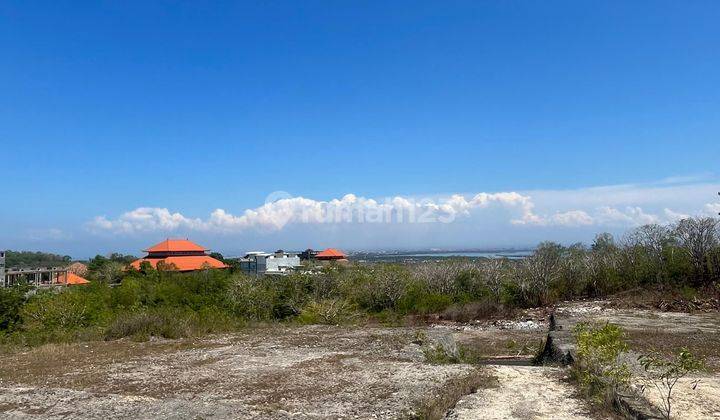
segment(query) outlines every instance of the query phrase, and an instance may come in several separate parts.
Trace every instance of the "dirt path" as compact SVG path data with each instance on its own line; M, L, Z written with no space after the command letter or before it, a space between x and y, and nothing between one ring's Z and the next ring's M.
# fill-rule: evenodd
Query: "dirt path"
M592 419L587 404L574 396L575 389L570 385L562 381L562 369L557 368L526 366L488 366L489 373L497 377L499 385L494 388L480 390L461 399L453 410L448 414L447 419L483 419Z

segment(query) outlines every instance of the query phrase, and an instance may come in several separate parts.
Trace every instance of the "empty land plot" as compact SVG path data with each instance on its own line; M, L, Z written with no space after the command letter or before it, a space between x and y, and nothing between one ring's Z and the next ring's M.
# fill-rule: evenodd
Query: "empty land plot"
M95 418L196 418L337 418L341 417L390 418L443 413L464 394L495 381L479 368L465 364L435 365L425 363L421 345L414 343L418 330L411 328L278 327L252 329L236 334L201 339L137 343L125 340L48 346L0 357L0 416L7 418L39 417L46 418L74 417ZM442 332L427 331L428 338Z

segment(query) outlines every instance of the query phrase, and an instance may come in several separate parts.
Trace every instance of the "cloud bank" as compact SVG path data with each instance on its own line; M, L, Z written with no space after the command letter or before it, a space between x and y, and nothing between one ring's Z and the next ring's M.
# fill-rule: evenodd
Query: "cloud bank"
M463 224L481 226L489 224L517 229L531 229L535 227L574 228L626 228L652 223L668 223L693 215L716 215L720 210L720 203L710 202L720 188L718 184L685 184L671 181L645 185L621 185L557 191L498 192L494 193L457 194L441 197L419 199L399 196L379 200L347 194L342 197L325 201L302 197L292 197L285 193L272 193L271 197L282 197L257 207L236 213L218 208L205 217L190 217L167 208L143 207L128 211L116 217L98 216L85 225L91 232L129 235L153 232L199 232L227 234L240 234L246 232L279 232L296 225L392 225Z

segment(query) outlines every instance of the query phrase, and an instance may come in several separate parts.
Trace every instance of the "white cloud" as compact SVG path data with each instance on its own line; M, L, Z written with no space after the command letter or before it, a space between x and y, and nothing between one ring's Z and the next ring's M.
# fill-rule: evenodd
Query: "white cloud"
M594 224L594 219L589 214L584 211L580 210L572 210L562 213L557 213L550 217L550 224L558 225L563 226L581 226L590 225Z
M231 233L251 229L274 231L283 229L286 225L297 223L309 224L332 223L422 223L433 222L448 223L462 216L469 216L471 211L495 206L519 212L517 223L533 223L538 217L532 213L533 205L529 197L512 192L491 194L481 193L469 198L457 194L442 200L416 200L398 196L379 202L375 200L348 194L339 199L319 201L302 197L284 198L253 209L247 209L240 215L235 215L223 209L215 209L207 219L190 218L176 212L172 213L166 208L143 207L124 213L114 220L100 215L86 225L91 232L112 232L126 234L141 232L187 230Z
M665 217L670 221L677 221L691 217L692 216L684 213L677 212L667 208L665 208L664 211Z
M708 203L707 205L706 203L704 210L703 215L711 217L717 217L720 213L720 203Z
M164 231L171 231L181 229L187 229L194 230L202 227L204 222L199 219L191 219L186 217L179 213L171 213L167 208L157 208L143 207L124 213L116 220L109 220L104 216L99 216L87 225L91 231L110 231L118 233L130 233L161 230Z
M599 208L595 217L597 224L608 225L618 225L637 226L662 222L661 218L654 214L648 214L640 207L634 206L636 207L629 206L622 210L612 207L604 206Z
M223 209L216 209L206 218L192 218L165 208L140 207L114 218L99 216L87 224L90 231L124 234L183 231L218 233L236 233L252 230L263 232L278 232L290 225L351 224L379 223L383 224L444 223L459 222L478 227L493 225L517 226L517 229L536 227L555 227L578 228L593 226L626 228L653 223L669 223L695 214L716 215L720 210L720 203L707 203L706 199L720 187L712 184L680 185L663 181L646 185L624 185L586 188L574 190L487 193L483 192L471 195L455 194L439 199L416 199L399 196L378 200L347 194L340 198L323 201L302 197L291 197L285 193L270 195L285 197L236 214Z

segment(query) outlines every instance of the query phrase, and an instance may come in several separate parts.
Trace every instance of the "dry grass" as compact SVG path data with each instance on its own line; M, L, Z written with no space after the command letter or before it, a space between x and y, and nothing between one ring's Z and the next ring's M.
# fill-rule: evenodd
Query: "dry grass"
M155 417L170 410L182 417L205 417L212 408L230 418L286 418L292 413L307 413L322 417L398 418L403 412L425 418L439 418L460 396L493 381L476 368L468 365L432 365L424 363L420 346L413 343L417 328L345 328L321 326L277 326L248 329L229 335L206 336L201 339L163 340L136 342L129 339L45 346L0 356L0 380L4 388L0 398L4 413L8 415L28 414L28 407L20 404L29 397L38 403L33 406L45 410L48 417L61 412L92 418L122 417L126 416Z
M460 378L449 383L441 389L438 394L429 398L425 398L417 403L417 407L414 412L406 415L407 418L434 420L444 418L446 413L455 406L461 398L482 388L492 388L498 386L498 381L496 377L489 375L487 371L478 368L469 373L466 377Z
M610 307L622 309L644 309L677 312L715 312L720 311L720 286L712 285L697 289L682 287L658 285L651 287L638 288L618 293L608 298Z
M515 357L534 356L537 352L544 339L546 338L547 332L542 330L523 331L515 330L490 330L486 331L476 331L460 334L457 338L458 344L462 346L464 350L472 354L474 358L483 359L501 357Z
M671 358L675 356L680 348L686 347L693 355L706 359L706 368L711 372L716 373L720 373L720 330L716 333L701 332L685 333L669 333L662 330L655 330L651 331L643 330L630 330L627 332L629 345L633 350L642 353L647 353L651 351L658 351L661 355Z
M48 378L58 381L58 385L74 388L81 388L102 382L104 368L115 361L140 359L152 354L206 346L208 342L199 343L193 340L160 340L144 343L139 343L126 339L109 342L100 341L81 343L52 343L33 348L15 348L10 352L0 355L0 379L11 382L33 385L41 385L48 382Z

